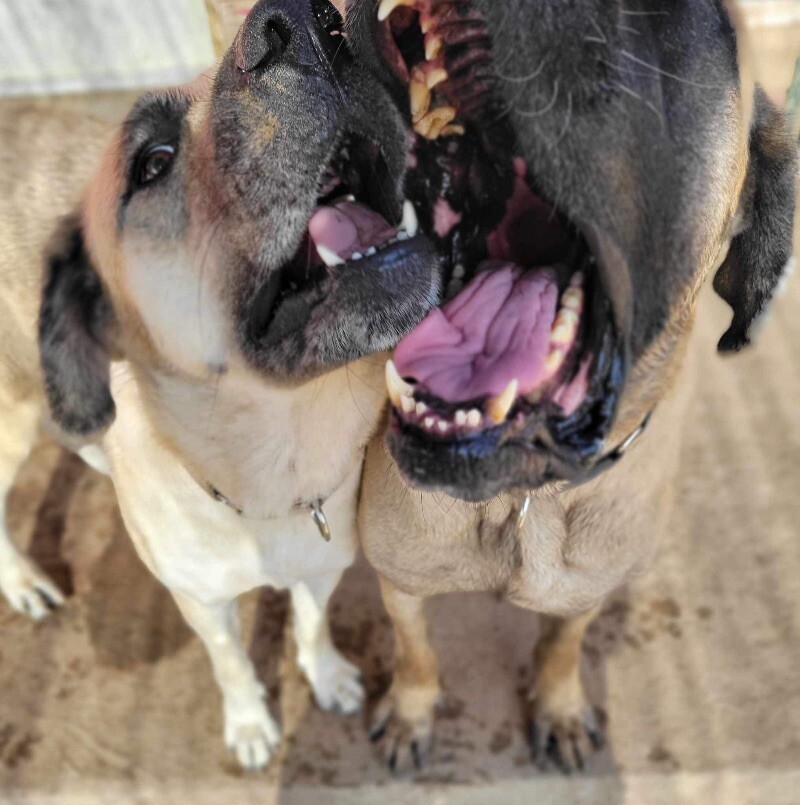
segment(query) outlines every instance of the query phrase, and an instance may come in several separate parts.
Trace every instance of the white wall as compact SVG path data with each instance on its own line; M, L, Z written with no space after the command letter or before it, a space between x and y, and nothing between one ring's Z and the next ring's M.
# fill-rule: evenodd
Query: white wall
M0 0L0 95L65 92L172 84L190 79L210 66L214 60L208 23L203 0Z

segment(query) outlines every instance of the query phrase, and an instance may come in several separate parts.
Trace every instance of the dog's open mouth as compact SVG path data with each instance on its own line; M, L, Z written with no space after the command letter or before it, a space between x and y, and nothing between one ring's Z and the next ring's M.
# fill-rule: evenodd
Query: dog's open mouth
M420 214L421 225L438 247L447 281L445 304L434 310L400 342L386 371L394 418L388 442L401 470L418 486L441 489L464 498L486 497L510 486L534 486L557 478L578 478L596 458L611 426L624 376L623 350L612 306L595 259L578 226L536 192L536 180L518 154L514 130L501 105L493 63L491 42L484 19L469 0L383 0L378 7L378 37L381 54L396 78L408 87L409 110L415 141L411 152L407 191Z
M298 307L313 305L327 297L334 283L348 273L389 271L406 262L410 253L430 250L430 243L420 231L413 204L408 200L403 204L399 222L389 223L398 216L385 189L386 169L379 147L359 137L350 135L342 138L331 161L321 176L317 200L296 254L282 269L271 274L256 296L251 307L250 330L252 339L261 343L274 342L285 336L288 329L298 329L304 318L298 314Z

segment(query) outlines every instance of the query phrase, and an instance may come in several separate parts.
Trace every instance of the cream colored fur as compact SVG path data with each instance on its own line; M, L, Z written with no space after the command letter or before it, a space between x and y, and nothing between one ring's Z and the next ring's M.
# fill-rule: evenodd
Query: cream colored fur
M191 221L184 236L157 243L138 243L115 231L114 211L121 184L119 136L103 125L74 115L51 115L22 107L0 125L0 145L10 167L0 174L0 450L0 516L18 469L36 440L41 423L97 469L111 473L126 526L142 560L171 591L182 613L206 646L223 698L226 742L247 769L265 766L278 743L281 731L266 707L262 688L240 639L235 602L238 595L266 584L291 591L300 663L321 706L347 713L358 711L364 697L356 668L340 655L331 642L326 616L327 601L356 551L355 509L364 447L376 427L383 402L380 361L365 360L302 385L280 387L254 374L237 355L214 291L214 273L201 278L187 241L194 236ZM113 362L110 385L117 408L116 420L95 444L84 444L59 433L46 414L36 343L36 326L45 246L61 216L71 212L80 203L89 249L118 311L125 352L136 357ZM0 522L0 588L13 607L39 619L64 600L60 592L10 540L3 516ZM333 540L325 543L307 511L295 504L322 497ZM205 112L203 83L187 90L196 95L193 123L198 133L193 145L202 151ZM205 486L211 481L244 510L243 516L211 497ZM203 253L212 264L224 256L225 244L216 242ZM189 183L186 190L190 210L199 185ZM223 374L213 371L222 362L228 367Z

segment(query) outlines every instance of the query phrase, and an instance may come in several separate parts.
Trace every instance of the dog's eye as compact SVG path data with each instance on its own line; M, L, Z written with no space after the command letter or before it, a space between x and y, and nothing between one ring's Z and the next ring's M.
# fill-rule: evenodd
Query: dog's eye
M135 172L136 184L141 187L149 184L161 177L169 170L175 158L176 150L174 146L166 144L159 144L148 147L139 158Z

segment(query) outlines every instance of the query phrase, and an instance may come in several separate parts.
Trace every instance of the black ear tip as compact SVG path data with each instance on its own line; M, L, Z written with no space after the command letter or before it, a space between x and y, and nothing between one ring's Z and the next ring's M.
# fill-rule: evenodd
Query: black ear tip
M39 316L39 354L45 382L45 389L53 421L70 434L87 436L107 427L114 420L115 408L109 386L109 372L110 360L106 345L108 330L113 320L113 313L101 281L92 264L84 243L79 217L73 215L64 221L53 241L46 262Z
M74 401L62 399L62 395L52 389L48 389L48 398L51 414L55 422L67 433L81 437L87 437L104 430L114 421L116 413L115 404L111 395L106 389L96 391L92 399L86 399L85 404L78 411L74 405Z
M795 206L796 144L790 134L784 113L770 102L764 91L757 87L751 129L746 180L740 201L743 227L732 240L727 256L714 277L713 288L729 305L734 313L731 324L718 343L719 352L737 352L751 344L750 332L762 317L786 273L786 266L792 254L792 232Z
M743 332L741 328L731 328L725 332L718 342L717 349L720 352L737 352L749 346L751 342L746 332Z

